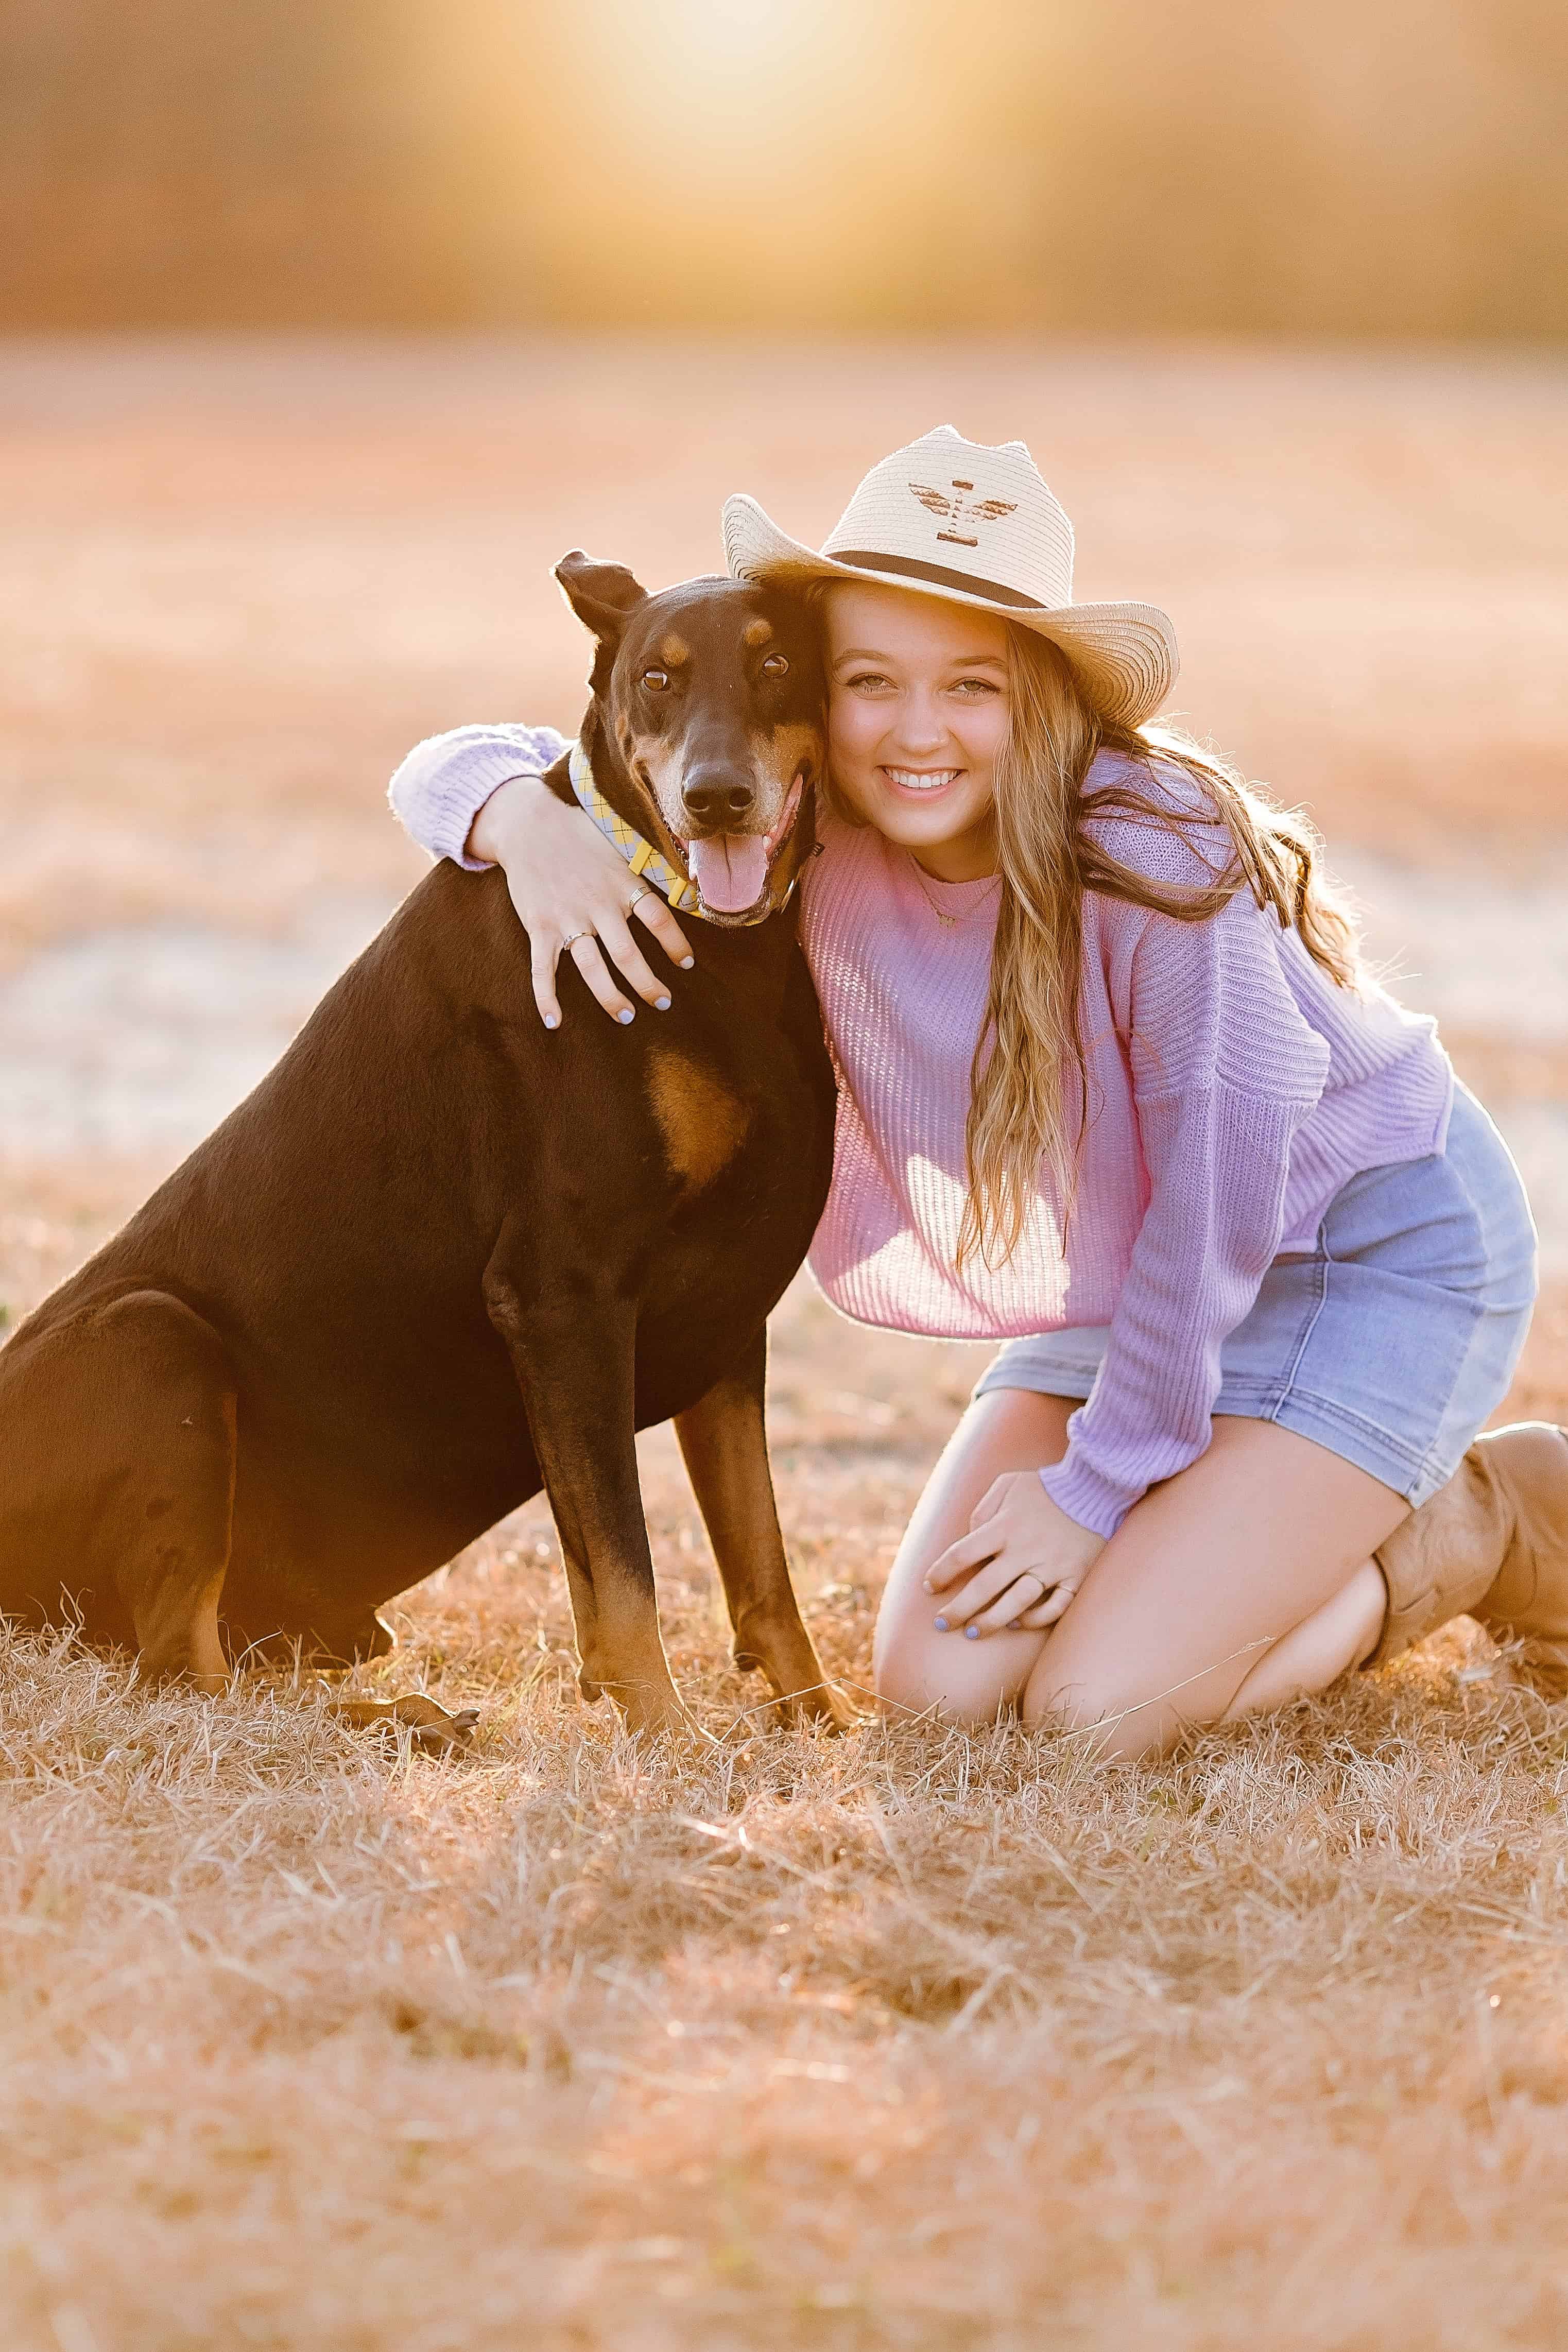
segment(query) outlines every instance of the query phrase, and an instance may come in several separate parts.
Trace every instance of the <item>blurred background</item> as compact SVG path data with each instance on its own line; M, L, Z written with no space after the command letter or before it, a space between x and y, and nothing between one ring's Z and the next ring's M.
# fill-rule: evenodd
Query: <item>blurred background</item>
M716 564L721 497L748 488L798 534L820 536L875 457L943 419L977 438L1025 437L1079 527L1078 593L1154 598L1176 618L1183 719L1319 820L1401 992L1432 1010L1527 1167L1552 1266L1568 1270L1568 14L1552 0L1195 0L1180 10L1142 0L0 0L0 1129L18 1234L117 1213L258 1076L343 961L421 870L383 810L385 779L413 740L468 719L579 716L585 647L549 575L571 545L631 561L652 584Z
M1542 340L1568 329L1568 15L1552 0L5 0L0 8L0 320L12 326L536 326L538 322L1215 331Z

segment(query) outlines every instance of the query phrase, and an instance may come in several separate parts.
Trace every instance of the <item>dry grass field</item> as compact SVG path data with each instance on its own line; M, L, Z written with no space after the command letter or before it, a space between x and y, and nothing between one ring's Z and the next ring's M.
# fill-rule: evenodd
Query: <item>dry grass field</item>
M1278 1719L1204 1738L1159 1768L1105 1770L1070 1738L866 1728L836 1742L759 1730L756 1686L728 1670L715 1578L673 1445L644 1439L645 1488L674 1664L717 1744L698 1762L638 1755L574 1695L569 1617L547 1511L522 1511L394 1610L405 1647L363 1683L484 1709L474 1751L455 1765L355 1743L298 1692L252 1684L218 1703L136 1692L126 1665L12 1640L0 1661L0 2056L6 2082L0 2323L15 2352L473 2352L494 2344L647 2351L1010 2352L1050 2343L1097 2352L1462 2352L1568 2340L1568 1715L1526 1687L1471 1627ZM466 717L574 717L583 651L547 579L549 561L579 542L664 579L714 562L717 495L745 486L809 536L872 457L935 421L1028 437L1080 525L1082 593L1146 593L1176 612L1186 655L1183 709L1322 823L1410 996L1441 1006L1460 1061L1538 1181L1548 1285L1510 1411L1568 1418L1567 924L1568 400L1554 363L1197 352L566 343L0 348L0 1301L14 1320L97 1241L274 1051L346 950L420 870L379 800L409 740ZM777 1318L772 1433L805 1609L831 1669L864 1686L875 1596L901 1523L980 1359L846 1327L801 1285Z

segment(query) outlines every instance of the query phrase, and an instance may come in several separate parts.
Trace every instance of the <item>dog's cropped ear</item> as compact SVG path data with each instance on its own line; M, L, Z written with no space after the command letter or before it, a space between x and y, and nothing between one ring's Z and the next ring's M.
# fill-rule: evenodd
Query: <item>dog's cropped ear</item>
M630 615L647 598L647 593L622 565L593 559L579 549L567 553L555 567L555 575L574 612L601 645L613 648L619 642Z

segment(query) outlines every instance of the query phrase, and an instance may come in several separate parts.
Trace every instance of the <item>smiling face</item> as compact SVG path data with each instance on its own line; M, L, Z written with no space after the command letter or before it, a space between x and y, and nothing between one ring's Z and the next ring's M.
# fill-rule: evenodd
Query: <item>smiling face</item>
M835 789L861 817L886 837L909 849L934 877L953 881L975 878L996 870L993 806L995 769L1010 721L1007 625L999 617L904 589L845 583L833 585L826 598L830 759Z

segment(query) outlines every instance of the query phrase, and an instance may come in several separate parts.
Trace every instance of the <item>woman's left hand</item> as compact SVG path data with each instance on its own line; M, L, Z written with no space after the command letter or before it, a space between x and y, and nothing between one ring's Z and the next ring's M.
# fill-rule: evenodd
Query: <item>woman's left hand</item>
M936 1621L938 1630L961 1631L972 1639L1012 1629L1040 1630L1055 1622L1064 1612L1107 1540L1074 1522L1051 1499L1033 1470L1005 1474L994 1482L971 1516L970 1532L948 1548L926 1571L925 1588L940 1596L967 1575L962 1589L944 1600Z

